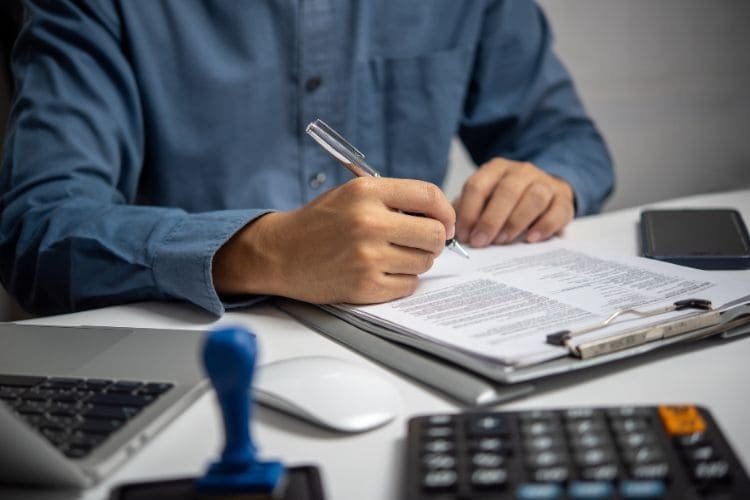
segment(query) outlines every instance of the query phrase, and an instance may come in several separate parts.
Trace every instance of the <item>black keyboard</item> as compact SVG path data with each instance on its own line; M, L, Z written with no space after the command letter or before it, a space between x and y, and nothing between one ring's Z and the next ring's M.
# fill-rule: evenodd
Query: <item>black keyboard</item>
M43 377L0 374L0 399L43 435L69 458L83 458L104 442L107 438L154 401L174 386L170 383L96 379Z
M731 500L750 499L750 480L708 411L698 406L665 406L655 407L577 408L520 412L487 412L420 416L409 420L405 499L413 500L508 500L633 500L637 499L694 500L700 499Z

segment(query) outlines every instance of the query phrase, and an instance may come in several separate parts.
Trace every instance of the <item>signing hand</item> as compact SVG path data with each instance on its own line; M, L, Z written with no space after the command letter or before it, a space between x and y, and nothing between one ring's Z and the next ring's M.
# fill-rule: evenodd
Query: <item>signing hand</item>
M438 186L421 181L363 177L354 179L325 193L306 205L294 211L270 213L252 222L222 246L214 257L213 268L214 286L219 293L246 293L278 295L315 303L377 303L409 295L417 287L417 275L427 271L444 248L446 239L454 237L455 211ZM421 218L405 212L423 214Z
M532 242L544 240L561 231L574 217L574 194L572 188L564 181L545 172L531 164L496 158L481 166L466 182L459 198L455 203L457 215L457 233L459 241L467 242L474 247L483 247L492 243L499 244L510 243L526 230L525 241Z

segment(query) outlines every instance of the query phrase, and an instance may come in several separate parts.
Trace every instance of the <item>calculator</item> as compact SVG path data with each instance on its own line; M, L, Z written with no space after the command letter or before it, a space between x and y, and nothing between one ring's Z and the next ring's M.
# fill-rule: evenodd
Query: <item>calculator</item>
M475 412L418 416L409 419L405 499L412 500L598 500L602 499L623 500L643 499L688 500L700 499L731 500L750 499L750 480L709 412L705 408L694 405L663 405L659 406L592 408L587 407L511 412Z

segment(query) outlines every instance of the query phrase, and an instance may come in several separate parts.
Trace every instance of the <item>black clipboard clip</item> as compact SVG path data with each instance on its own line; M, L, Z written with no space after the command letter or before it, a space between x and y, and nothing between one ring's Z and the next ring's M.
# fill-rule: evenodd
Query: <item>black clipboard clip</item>
M548 335L546 339L547 344L567 347L572 355L584 359L606 354L667 338L721 323L720 313L714 309L711 302L707 300L694 298L680 300L671 305L644 311L631 308L620 310L615 312L602 322L577 330L564 330ZM654 316L684 309L692 309L706 311L706 313L639 328L617 333L610 336L574 345L571 339L607 327L620 317L626 315L634 315L640 318Z

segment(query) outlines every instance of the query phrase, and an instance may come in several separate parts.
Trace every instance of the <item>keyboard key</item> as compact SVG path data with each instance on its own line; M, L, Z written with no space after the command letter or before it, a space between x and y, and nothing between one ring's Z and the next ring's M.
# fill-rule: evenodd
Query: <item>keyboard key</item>
M132 407L140 407L148 405L154 400L154 396L146 395L110 394L108 393L95 395L88 400L89 403L97 405L127 406Z
M76 426L76 430L85 434L109 434L116 430L123 425L124 421L111 419L112 420L94 419L83 419L80 424Z
M31 376L13 375L4 375L0 374L0 386L23 387L32 387L42 383L46 380L46 377Z
M163 394L172 388L175 385L171 383L147 383L138 390L139 393L157 395Z
M124 420L134 417L140 410L140 408L134 407L99 406L92 406L91 408L83 412L83 415L88 418L95 419L117 419Z

